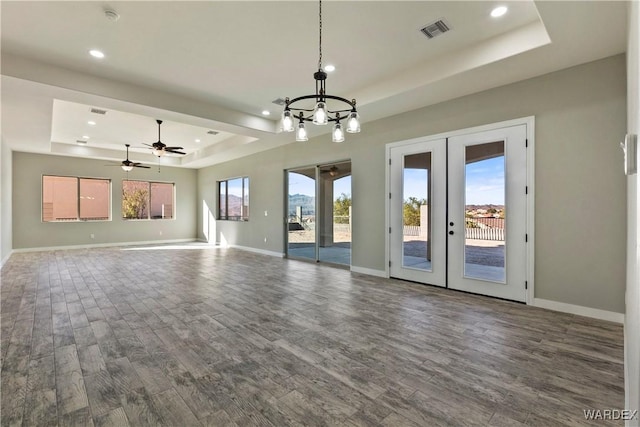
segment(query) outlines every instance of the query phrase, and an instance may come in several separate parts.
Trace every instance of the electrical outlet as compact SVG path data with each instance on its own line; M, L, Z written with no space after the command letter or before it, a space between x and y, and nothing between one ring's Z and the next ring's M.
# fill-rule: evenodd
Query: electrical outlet
M265 244L266 242L267 244L267 240L268 240L266 236L264 239Z
M268 216L268 212L266 209L264 212L264 216Z
M163 233L161 229L159 232L159 235L162 235Z

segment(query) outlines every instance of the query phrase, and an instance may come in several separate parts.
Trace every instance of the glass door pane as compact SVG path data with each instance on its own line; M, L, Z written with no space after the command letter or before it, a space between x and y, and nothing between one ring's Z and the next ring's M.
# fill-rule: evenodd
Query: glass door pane
M428 271L432 271L431 246L431 230L430 187L431 163L432 159L431 152L424 152L404 156L403 181L403 260L403 267Z
M293 170L287 172L288 192L288 211L287 256L292 257L303 258L317 260L316 247L316 167Z
M470 278L505 283L505 225L506 221L505 200L505 154L504 141L465 146L465 253L464 276Z
M347 265L351 263L351 201L351 162L346 162L319 166L319 214L317 223L319 239L319 261Z

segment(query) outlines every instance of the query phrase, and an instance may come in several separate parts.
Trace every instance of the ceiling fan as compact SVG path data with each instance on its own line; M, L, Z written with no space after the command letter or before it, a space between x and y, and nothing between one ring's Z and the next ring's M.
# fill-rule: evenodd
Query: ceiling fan
M142 165L141 163L137 162L133 162L129 160L128 156L130 144L125 144L126 150L126 160L124 160L119 164L111 164L106 166L120 166L123 170L127 172L131 171L134 167L141 168L151 168L148 166Z
M320 170L322 171L320 172L324 174L327 173L332 177L336 177L334 176L338 175L339 169L334 165L329 169Z
M151 144L143 143L153 150L153 154L159 157L163 156L164 154L169 153L184 155L187 153L178 150L183 150L183 147L175 146L171 147L161 142L161 138L160 136L162 120L156 120L158 127L158 141Z

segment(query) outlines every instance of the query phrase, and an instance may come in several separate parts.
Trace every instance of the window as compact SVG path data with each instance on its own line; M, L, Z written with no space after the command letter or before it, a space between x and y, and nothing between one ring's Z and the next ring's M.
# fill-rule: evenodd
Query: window
M44 175L43 179L42 192L42 218L44 222L67 221L97 221L110 219L110 193L111 181L106 179L52 176Z
M122 188L122 215L123 219L174 219L174 183L167 183L140 181L124 180Z
M249 217L249 177L242 177L240 178L230 179L218 182L218 219L222 220L248 221Z

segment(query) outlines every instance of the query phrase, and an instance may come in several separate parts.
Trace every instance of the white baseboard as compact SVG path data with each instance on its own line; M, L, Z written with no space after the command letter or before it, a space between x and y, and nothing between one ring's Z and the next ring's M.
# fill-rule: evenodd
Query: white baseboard
M369 275L379 277L386 278L388 277L386 271L382 270L371 269L362 267L354 266L352 265L350 269L352 271L351 272Z
M624 313L620 313L603 310L587 307L570 304L554 301L537 298L534 298L532 306L567 313L579 315L622 324L624 323Z
M245 251L256 253L264 255L277 257L282 258L286 255L283 253L272 251L256 248L237 245L227 245L226 247L238 249Z
M13 252L14 251L10 251L1 261L0 259L0 268L8 261Z
M35 252L57 250L63 250L84 249L108 247L126 246L143 245L164 244L193 242L197 239L172 239L170 240L138 241L130 242L97 243L95 244L75 245L44 247L24 248L14 249L13 253Z

